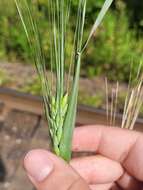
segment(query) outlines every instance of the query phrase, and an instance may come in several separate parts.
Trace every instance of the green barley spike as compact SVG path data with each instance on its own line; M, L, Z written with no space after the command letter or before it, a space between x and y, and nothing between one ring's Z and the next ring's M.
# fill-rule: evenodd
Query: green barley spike
M66 52L66 48L68 45L68 40L69 40L67 32L68 32L70 27L72 27L70 21L71 5L73 0L50 0L46 3L48 3L49 12L48 10L49 17L47 22L49 26L48 30L49 34L50 54L50 63L52 79L54 75L56 79L55 92L52 87L54 82L49 83L49 80L47 79L46 62L44 54L41 40L41 36L39 31L38 22L34 14L36 10L35 7L35 1L29 0L14 0L24 29L29 43L32 56L38 74L41 82L42 93L46 117L52 141L54 152L65 160L69 162L71 158L71 149L72 137L75 124L77 106L78 88L79 79L80 75L81 59L82 55L90 40L96 30L97 29L110 6L113 0L106 0L93 26L85 43L83 43L84 28L86 12L86 8L87 0L78 0L78 4L76 17L75 28L73 39L73 50L71 53L71 62L69 68L69 75L71 75L71 68L73 68L73 79L71 83L67 84L71 88L65 88L65 66L67 58ZM53 68L55 68L55 75L53 72Z

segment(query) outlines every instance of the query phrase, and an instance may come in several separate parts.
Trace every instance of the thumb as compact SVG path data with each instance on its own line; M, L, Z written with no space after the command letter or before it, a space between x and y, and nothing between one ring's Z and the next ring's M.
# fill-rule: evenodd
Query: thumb
M38 190L47 190L45 189L54 190L78 190L80 189L85 190L89 190L89 188L85 181L75 172L73 168L69 166L66 162L61 159L57 157L53 154L45 150L39 149L37 150L33 150L29 152L26 156L24 160L24 166L26 171L29 178L33 184L37 189Z

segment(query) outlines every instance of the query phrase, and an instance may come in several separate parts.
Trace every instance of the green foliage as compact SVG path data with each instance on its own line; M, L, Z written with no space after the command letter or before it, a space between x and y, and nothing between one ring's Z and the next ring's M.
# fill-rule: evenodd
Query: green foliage
M23 88L19 89L19 90L23 92L32 94L33 95L41 95L41 91L42 91L39 78L37 77L33 79L30 79L28 83L29 84L26 84Z
M13 0L5 1L0 0L0 58L5 58L10 60L11 61L15 61L13 60L20 59L26 61L28 60L29 56L29 51L27 48L27 42L25 39L25 37L22 29L18 19L16 15L16 10Z
M86 105L93 106L97 108L101 108L103 106L105 99L106 98L102 95L104 94L97 93L96 95L92 96L86 95L85 93L81 92L79 94L78 102L81 104Z
M108 79L114 80L118 79L123 81L127 81L129 75L130 69L130 64L132 61L135 63L133 69L136 70L136 64L140 59L142 55L143 49L143 37L137 37L137 32L136 28L130 27L131 23L132 23L131 19L135 19L131 16L133 15L139 15L139 19L136 18L140 23L141 26L142 18L142 12L136 7L142 6L142 2L138 2L134 0L128 2L128 4L122 3L124 2L120 0L116 0L115 4L113 9L109 11L102 25L98 31L88 47L84 56L83 55L82 70L82 75L87 77L91 77L97 75L108 75ZM0 59L9 59L10 61L14 61L18 59L24 62L31 63L30 59L31 53L27 45L27 41L19 20L13 0L6 1L0 0ZM46 0L39 0L37 7L35 3L35 11L34 13L39 20L38 26L39 24L40 31L42 38L42 42L43 48L46 58L47 67L50 68L49 59L50 61L49 45L50 47L49 40L47 19L48 17L48 4ZM87 11L85 25L84 39L87 38L90 29L93 24L96 17L104 1L105 0L90 0L87 4ZM69 29L68 41L69 41L66 51L67 63L70 63L70 56L72 49L72 45L73 43L72 38L74 29L76 9L78 4L78 0L74 0L76 1L72 1L71 20L71 26ZM69 67L66 65L66 69Z
M143 39L137 39L135 30L133 30L129 29L129 25L128 18L124 9L121 9L116 12L114 11L110 11L107 15L102 26L97 34L94 43L93 41L93 46L89 47L87 54L88 55L85 61L85 63L87 59L87 63L86 63L84 68L87 67L88 76L92 76L100 74L106 75L109 79L113 80L128 81L129 77L130 69L130 65L133 61L134 62L133 67L133 71L137 70L142 54L143 48Z

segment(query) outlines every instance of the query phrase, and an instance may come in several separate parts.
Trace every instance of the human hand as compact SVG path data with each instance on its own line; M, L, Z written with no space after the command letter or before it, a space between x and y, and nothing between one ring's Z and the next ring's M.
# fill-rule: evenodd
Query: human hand
M88 185L82 177L70 166L63 160L59 158L50 152L40 149L36 149L38 150L33 150L29 152L26 156L24 160L24 166L26 170L28 176L31 181L36 188L38 190L89 190L89 186Z
M47 189L52 190L77 190L88 190L89 188L85 182L86 181L89 185L91 189L96 190L103 190L116 189L122 189L139 190L143 187L142 183L143 179L143 171L141 166L143 165L143 135L140 133L124 130L116 128L111 128L95 126L89 126L87 127L76 128L74 135L73 144L73 150L78 152L83 151L87 151L96 152L98 155L81 158L73 159L71 162L71 167L62 160L58 158L54 155L44 150L33 150L25 157L24 164L29 177L35 186L39 190L43 190ZM77 174L77 171L85 180L85 181ZM43 165L44 170L41 169ZM72 167L75 169L73 171Z
M80 158L72 160L71 164L86 181L90 185L93 190L107 190L111 189L116 190L143 190L143 134L137 132L110 127L98 126L85 126L87 127L76 128L75 130L73 142L73 150L77 152L86 151L91 152L95 152L96 154L95 156L91 156L83 158Z

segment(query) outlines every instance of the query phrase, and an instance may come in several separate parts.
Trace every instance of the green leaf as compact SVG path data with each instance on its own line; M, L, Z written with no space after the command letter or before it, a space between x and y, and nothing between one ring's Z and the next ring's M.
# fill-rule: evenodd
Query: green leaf
M90 40L97 29L101 23L106 13L111 5L113 1L114 0L106 0L104 3L104 4L95 22L92 28L88 38L86 42L85 43L85 44L82 49L82 52L85 50Z
M60 145L60 156L67 161L70 161L71 157L71 147L73 132L75 125L76 113L77 103L78 89L78 85L80 73L81 58L81 54L79 54L77 60L77 66L75 75L72 89L72 93L69 99L70 99L67 113L64 124L64 128L62 138Z

